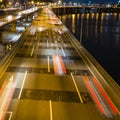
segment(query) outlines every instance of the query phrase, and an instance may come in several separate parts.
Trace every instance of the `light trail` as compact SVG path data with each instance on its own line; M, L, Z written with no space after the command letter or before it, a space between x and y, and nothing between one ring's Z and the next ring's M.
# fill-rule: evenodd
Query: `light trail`
M26 70L23 80L20 91L18 98L19 99L20 99L24 85L27 75L27 71Z
M93 79L94 83L95 83L99 90L102 94L109 105L110 107L113 111L115 115L119 113L120 114L119 110L118 110L109 97L99 82L94 78Z
M79 97L81 103L83 103L83 101L81 95L77 86L76 82L72 73L70 73L74 84Z
M97 69L97 72L100 76L104 82L108 87L111 91L113 91L111 87L108 83L100 73L100 71L99 73ZM87 67L88 67L89 70L96 79L96 76L95 75L86 62L85 62ZM88 61L90 61L87 56L83 53L87 58ZM118 113L120 116L120 111L118 109ZM93 65L94 69L96 69L95 66L94 67ZM81 50L81 52L82 52L82 51ZM118 87L119 87L119 86L118 85Z
M32 57L34 50L34 46L32 48L31 55Z
M6 115L6 113L10 104L12 97L13 96L16 84L17 83L13 81L13 74L8 81L9 82L4 82L7 84L4 84L4 88L2 88L2 90L0 94L0 120L4 120Z
M102 105L101 104L101 103L97 97L94 91L90 85L86 76L83 76L83 79L85 84L87 88L91 94L93 98L99 109L102 114L105 114L105 111Z
M66 69L63 61L62 56L59 56L60 63L62 68L63 73L66 74Z
M61 49L64 57L66 57L65 53L62 46L61 45Z
M36 28L35 27L31 27L30 31L30 35L35 35L36 32Z
M58 73L62 74L63 73L61 64L58 56L55 57L57 68L58 66Z
M54 70L56 74L66 74L66 70L61 56L55 55L51 56L53 57L53 60Z
M97 97L104 109L105 113L106 116L110 118L112 118L112 115L110 111L109 110L109 109L106 104L102 98L100 93L98 91L93 83L94 82L89 81L89 84L93 90Z

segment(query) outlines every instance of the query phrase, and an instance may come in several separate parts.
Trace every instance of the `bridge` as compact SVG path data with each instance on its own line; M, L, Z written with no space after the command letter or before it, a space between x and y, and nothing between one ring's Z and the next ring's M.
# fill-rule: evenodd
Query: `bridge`
M66 6L63 5L59 6L52 6L52 8L56 14L59 12L59 14L68 14L75 13L73 14L78 13L118 13L119 15L120 11L120 7L115 6L111 7L103 6Z
M50 8L44 7L41 11L39 15L33 20L31 26L27 27L26 31L22 35L18 42L16 44L0 62L1 73L0 82L0 120L24 120L28 119L31 120L35 119L37 120L41 119L46 120L78 120L82 119L87 120L94 120L92 119L101 120L112 120L110 119L119 120L120 118L120 88L117 84L99 64L89 53L76 39L68 29L62 23L53 12Z
M58 6L55 5L51 6L52 11L53 10L55 14L63 14L78 13L118 13L119 15L120 11L120 7L115 6L111 7L101 6L80 6L82 5L78 6L73 6L69 5L69 6L62 5ZM0 29L1 29L5 26L11 23L14 23L15 26L16 23L14 22L20 19L22 20L23 18L27 19L25 18L31 15L29 14L35 13L33 12L37 11L42 8L41 5L40 7L36 7L21 11L16 13L11 13L13 14L12 16L8 14L4 17L1 19L0 24Z

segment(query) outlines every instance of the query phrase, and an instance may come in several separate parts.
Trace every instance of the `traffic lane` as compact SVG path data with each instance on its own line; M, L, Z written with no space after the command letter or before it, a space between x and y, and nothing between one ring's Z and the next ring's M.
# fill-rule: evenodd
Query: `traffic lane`
M87 90L92 97L92 98L96 104L96 107L97 105L99 111L103 114L109 118L111 118L115 115L118 114L118 111L116 107L106 93L98 83L97 81L97 83L95 82L96 83L96 85L93 83L93 78L91 81L91 76L93 77L91 73L87 75L87 73L88 69L86 72L84 72L82 76L86 76L89 80L87 84L86 81L82 78L83 77L79 78L75 76L74 78L77 84L77 86L80 92L81 91L85 91L85 88L87 88ZM95 91L94 95L93 96L93 91ZM77 71L74 71L74 74L76 74L76 73L75 72ZM77 75L79 75L79 73L77 73ZM88 87L89 85L89 89ZM101 94L102 92L102 96ZM95 79L94 80L95 81Z
M41 49L36 49L36 54L38 54L38 55L53 55L53 54L61 55L61 56L64 56L65 53L65 57L67 57L67 56L78 56L77 52L74 49L72 50L72 49L69 50L69 49L68 50L63 48L63 50L61 49L61 47L56 47L56 49L48 48L48 49L42 49L42 48ZM24 53L23 51L25 50L22 51ZM59 49L60 48L60 49ZM30 51L30 50L29 51ZM64 51L64 52L63 52ZM30 53L30 52L29 53ZM28 54L28 53L27 53Z
M50 87L49 89L52 89L51 87L53 85L53 87L54 87L54 83L55 83L55 90L58 88L59 85L59 88L62 88L64 92L65 88L69 88L70 89L71 86L72 86L73 83L72 84L70 83L71 81L68 81L72 79L70 77L69 80L66 80L66 76L63 77L61 75L54 75L58 77L58 80L56 80L56 78L54 76L53 77L48 77L48 78L45 77L46 76L46 73L44 75L41 75L41 77L39 77L38 78L36 77L36 74L28 73L26 75L27 67L24 68L23 70L23 66L22 69L20 67L15 68L16 67L11 66L7 69L8 72L17 72L18 74L17 75L18 78L20 78L20 75L22 75L23 77L21 78L21 80L20 79L18 79L18 81L17 82L16 88L19 88L18 95L17 96L19 95L19 96L21 96L21 92L20 91L23 90L23 88L22 87L25 86L27 79L28 79L28 76L29 74L32 74L32 76L30 77L30 79L32 78L33 83L35 81L35 83L38 82L37 84L35 84L34 83L29 85L35 85L35 89L38 89L36 86L39 85L41 86L42 85L42 87L44 87L45 84L45 88L42 88L42 89L47 89L46 86L49 86ZM52 85L51 84L46 84L49 79L51 81L50 83L53 83ZM65 82L62 82L62 80L65 80L67 85L67 86L62 84L65 83ZM39 71L40 74L43 74L44 73L44 71L42 71L42 68L41 71ZM38 74L38 71L34 71L34 73L37 73L37 75L40 75ZM33 75L35 75L35 79L32 78ZM39 82L43 82L44 83L44 85L40 83ZM31 80L28 80L29 82L28 83L32 83L30 82ZM32 91L33 89L30 89L29 91ZM24 78L26 78L25 81L24 81ZM58 89L59 91L62 91L62 90L60 90ZM24 84L23 84L23 81L24 81ZM25 75L27 76L25 77ZM67 82L69 83L67 84ZM24 89L26 89L25 87ZM53 79L53 82L52 82ZM19 97L18 97L19 100ZM45 78L45 80L44 79ZM36 80L36 79L38 79ZM45 81L45 83L44 82ZM60 83L62 83L60 84ZM70 86L70 85L72 85ZM75 86L73 85L73 86ZM20 86L18 87L18 86ZM54 78L55 78L55 79ZM47 81L46 80L47 80ZM18 86L17 86L18 85ZM51 86L50 85L51 85ZM68 86L69 85L69 86ZM67 87L68 86L68 87ZM22 89L21 88L22 88ZM40 88L39 88L40 89ZM53 89L54 89L54 88ZM74 88L75 89L75 88ZM21 89L21 90L20 90ZM67 90L66 91L67 91Z
M78 69L81 70L85 70L89 71L87 67L80 57L72 57L72 60L71 57L67 57L66 59L63 58L66 69L71 69L75 70L73 69L78 70Z
M26 100L20 100L19 105L19 106L16 113L15 120L25 120L27 119L32 120L36 119L34 120L41 120L39 119L45 120L49 120L50 118L50 111L49 113L50 109L49 106L49 102L45 101L28 100L24 99Z
M37 118L42 118L40 117L45 118L47 114L48 117L49 115L47 110L46 112L46 109L48 110L48 105L47 107L44 103L44 106L42 106L43 105L43 101L42 104L39 104L41 101L39 101L39 102L35 100L34 102L33 98L34 100L33 96L34 97L33 95L32 98L28 100L29 99L24 98L22 99L21 97L21 102L20 100L19 105L17 109L18 109L16 115L17 116L16 119L18 118L19 120L19 118L24 120L25 119L30 117L30 116L34 118L39 117ZM62 102L58 101L60 102L56 102L56 103L58 107L54 106L54 103L53 106L53 117L56 118L57 116L57 119L61 119L61 116L65 116L65 120L66 119L73 120L71 119L76 118L76 120L80 118L81 115L77 112L75 111L82 111L82 113L85 113L84 110L91 114L90 111L91 109L89 110L87 109L91 107L89 106L88 108L88 102L87 104L87 108L85 107L86 105L85 103L83 107L82 110L80 105L78 108L78 104L74 104L76 105L74 107L73 102L71 103L70 101L69 105L63 105L64 103ZM94 115L93 111L96 111L96 109L96 108L92 106L92 115ZM39 116L36 116L36 112L34 111L40 111ZM95 112L95 118L99 116L100 117L98 113L97 115L97 112ZM66 111L65 112L65 113L67 112L66 116L63 112L61 114L61 111ZM45 109L45 111L43 111L43 107ZM60 107L62 103L63 106L61 107ZM84 118L85 118L85 116L81 116ZM29 83L31 82L29 81L28 81ZM36 94L37 96L39 95L37 94ZM65 103L65 104L69 104L67 103ZM72 103L72 106L69 106L71 105ZM41 105L42 107L42 108L41 110ZM40 113L43 112L44 112L45 113ZM63 86L63 81L62 84ZM88 119L87 117L86 120ZM29 90L31 90L30 88ZM29 94L28 92L27 94Z
M46 71L42 68L46 68L47 71L48 63L47 59L38 59L26 58L22 58L20 61L20 58L15 57L15 58L9 67L8 71L10 72L11 70L15 72L22 72L24 73L26 68L26 70L28 70L28 73L36 73L43 74L41 73L47 74L45 73L52 74L54 74L53 67L53 62L52 58L51 60L49 60L50 73L48 71L44 72ZM70 69L73 74L74 75L82 75L86 74L90 75L89 71L87 69L85 70L79 70L79 65L77 65L76 64L76 61L72 62L70 66L69 64L67 65L71 67L67 67L65 63L66 68L67 71L70 71ZM70 60L63 60L67 62L66 63L70 63ZM34 67L34 69L39 67L39 70L35 71L37 70L33 70ZM71 72L67 72L68 76L70 73ZM32 71L30 70L29 69L32 69ZM75 65L77 66L75 67L74 67Z
M101 94L98 89L94 88L97 87L93 85L92 82L93 81L89 82L89 83L90 84L91 84L91 86L88 90L91 95L92 95L92 99L94 99L94 101L96 104L96 106L98 106L99 111L103 114L109 118L111 118L115 115L116 115L118 111L116 107L111 101L109 98L108 100L109 96L108 98L106 93L101 90L103 89L100 89L103 94L103 96L101 96ZM88 88L88 84L87 86L88 82L87 84L86 82L82 83L82 85L81 84L81 82L78 83L80 84L76 84L78 88L79 90L80 91L82 90L80 89L79 88L83 88L80 86L82 86L84 85L84 86L84 88L87 87ZM108 103L110 105L106 105L107 101ZM85 74L82 76L86 76L86 72ZM80 81L85 81L85 80L80 79L82 80ZM77 81L77 79L74 80ZM95 93L93 92L94 90L95 92ZM104 100L105 98L106 100L106 101ZM84 84L86 84L86 86L85 85ZM90 87L90 85L89 85L89 87ZM94 95L92 94L94 93ZM103 103L100 103L101 102Z
M3 76L2 79L6 82L7 80L7 83L10 79L12 83L12 80L14 84L15 82L15 88L20 88L22 84L23 79L25 75L25 72L20 73L22 72L15 72L14 70L10 72L10 71L7 70ZM14 72L13 73L13 71L14 71ZM12 79L11 80L11 78L12 78ZM4 85L4 84L3 83L3 85Z
M76 91L73 83L70 76L54 75L41 74L37 74L31 73L33 74L28 74L24 87L26 89L40 89L47 90L62 91Z
M97 111L96 112L96 108L97 107L93 106L93 104L89 103L85 104L71 103L66 103L52 102L53 106L53 115L54 119L59 120L75 120L73 119L77 120L81 120L79 119L84 120L94 120L92 119L99 120L105 120L104 116L101 117L100 113L99 115Z
M31 54L31 53L33 49L33 46L35 51L36 49L36 54L41 55L45 55L60 54L62 56L70 56L75 55L73 56L78 56L78 55L75 51L75 50L67 46L69 45L66 45L65 48L64 50L64 47L63 47L58 44L53 43L49 43L49 41L47 44L47 40L45 44L45 42L40 43L38 42L37 41L35 45L29 42L28 44L27 42L27 46L25 43L22 47L21 45L21 50L20 48L19 53L24 53L25 50L26 52L26 54ZM42 47L38 46L41 44ZM45 54L48 53L50 54Z
M9 109L11 102L15 92L16 92L16 86L21 86L23 78L24 78L24 74L19 74L19 73L17 74L13 72L8 72L6 71L2 78L1 78L4 82L1 89L0 90L0 100L2 104L0 104L0 115L1 113L0 119L4 119L6 115L6 112L9 117L11 116L13 112L10 110Z
M26 67L34 68L38 68L36 67L43 68L48 68L48 56L45 56L45 57L41 59L37 58L35 60L32 56L32 58L28 57L22 57L18 56L20 57L15 57L13 61L11 63L10 67L24 67L28 68ZM53 63L51 58L49 61L49 67L52 68L53 68Z

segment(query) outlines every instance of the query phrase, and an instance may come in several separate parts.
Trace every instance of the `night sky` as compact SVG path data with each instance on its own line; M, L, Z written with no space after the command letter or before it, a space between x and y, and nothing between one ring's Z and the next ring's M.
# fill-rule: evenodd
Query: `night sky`
M115 4L118 3L118 0L61 0L64 2L70 2L68 1L74 2L87 3L90 1L92 2L90 3L111 3Z

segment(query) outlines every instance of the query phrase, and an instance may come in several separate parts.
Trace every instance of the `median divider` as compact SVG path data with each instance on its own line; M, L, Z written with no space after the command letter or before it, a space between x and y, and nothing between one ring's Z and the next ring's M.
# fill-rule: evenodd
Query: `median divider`
M15 44L16 45L13 45L12 49L8 52L6 54L0 61L0 89L4 81L1 79L2 77L9 65L12 61L19 48L22 44L25 38L25 33L22 33L20 37Z

